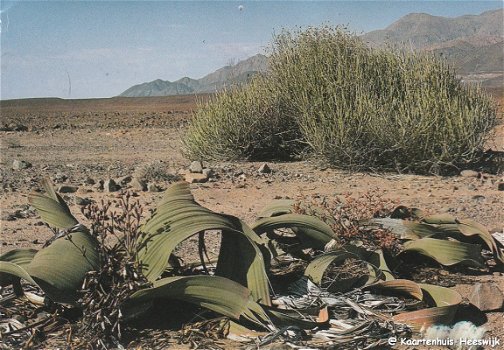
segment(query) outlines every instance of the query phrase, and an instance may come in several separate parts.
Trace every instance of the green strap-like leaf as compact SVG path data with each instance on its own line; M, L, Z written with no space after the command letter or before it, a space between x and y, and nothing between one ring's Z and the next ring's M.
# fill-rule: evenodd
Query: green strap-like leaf
M9 284L13 281L11 277L17 278L21 278L33 284L37 284L35 282L24 268L14 263L5 261L0 261L0 285L3 286Z
M466 219L460 220L449 214L438 214L425 217L419 222L414 222L403 220L388 218L377 218L368 220L363 224L368 225L377 224L393 232L399 239L411 240L427 238L443 238L452 237L458 239L463 239L465 237L477 236L492 252L499 263L504 264L504 253L498 243L484 226L471 220Z
M285 214L279 216L264 218L260 219L253 224L251 228L259 235L265 232L282 228L290 228L297 229L296 233L303 238L308 239L313 244L313 248L321 249L332 239L337 237L329 226L318 218L312 216L297 214Z
M352 258L363 261L366 261L361 254L354 253L343 248L336 250L321 255L312 260L306 269L304 274L312 280L316 284L320 286L324 275L329 266L334 263L341 263L348 258ZM368 263L369 275L357 276L349 278L341 279L335 282L329 290L332 292L345 292L350 290L355 287L358 282L361 286L371 284L384 277L378 266Z
M225 277L241 284L250 290L255 300L265 305L271 305L270 291L263 254L267 254L267 251L261 252L260 247L256 244L263 244L259 237L242 221L235 218L234 219L241 228L240 233L232 231L223 231L217 266L215 274L219 276Z
M360 257L360 259L367 262L373 266L379 269L382 275L381 277L387 281L394 280L395 278L387 264L382 250L378 249L373 251L360 247L353 245L349 244L342 247L346 250L353 253Z
M271 322L267 314L261 306L254 301L249 290L238 283L222 277L216 276L187 276L185 277L170 277L155 281L153 287L135 292L130 298L130 302L143 302L155 299L172 299L179 300L195 304L231 318L237 321L247 321L252 323L259 327L264 328L271 326Z
M434 324L450 324L453 320L459 305L462 301L462 298L459 293L448 288L426 284L417 284L421 287L425 301L429 301L434 303L434 307L424 309L410 312L403 313L393 316L393 321L406 324L413 328L413 330L418 331L423 328L423 330Z
M10 266L9 264L13 264L19 266L22 270L31 262L37 251L38 250L32 249L21 249L12 250L0 255L0 262L10 263L5 265L5 266ZM11 284L16 278L11 277L14 276L21 277L11 272L3 271L0 270L0 286L5 286ZM28 280L24 274L22 278ZM9 267L9 271L12 269Z
M499 244L486 228L482 225L471 220L466 219L462 220L455 220L452 222L446 222L436 227L440 231L436 237L444 237L449 236L458 239L462 239L465 237L478 237L494 255L497 261L502 264L504 263L504 254Z
M246 225L235 217L215 213L201 206L193 201L186 185L176 184L167 190L167 194L163 198L162 203L151 218L140 230L147 235L138 242L143 246L139 253L139 259L144 266L144 273L148 280L152 282L159 278L168 265L169 257L177 245L188 238L198 233L213 230L219 230L226 236L224 239L225 245L237 245L241 251L227 252L220 255L219 260L228 261L231 255L236 255L230 263L234 266L225 268L222 262L218 262L218 272L235 281L241 283L252 291L252 296L266 305L270 304L270 298L265 266L261 252L257 244L263 244L262 239ZM236 254L241 254L241 258L237 258Z
M445 266L460 264L468 266L483 267L484 263L481 253L481 246L473 244L429 238L426 238L418 240L405 242L403 252L414 251L431 258L435 260L439 263Z
M22 248L14 249L5 253L0 256L0 261L4 261L14 263L21 266L25 266L29 264L37 252L37 249Z
M35 208L42 219L44 221L52 227L63 229L68 229L78 224L78 222L72 214L64 201L54 190L48 179L43 181L43 185L46 191L46 194L33 193L29 197L29 203Z
M52 244L47 247L42 249L34 256L32 261L26 266L26 270L33 279L44 291L50 299L56 302L67 303L73 304L77 298L76 292L80 289L81 285L86 273L89 271L98 269L99 264L98 243L96 239L87 233L83 232L74 232L65 237L56 239Z
M311 281L320 286L322 282L323 277L328 267L333 263L343 262L346 258L360 258L354 254L344 250L340 249L340 250L333 251L321 255L312 260L305 270L304 275L310 278Z
M371 285L366 286L365 289L377 291L381 293L386 295L391 294L395 295L399 294L403 295L410 296L418 300L423 300L423 293L421 287L416 283L412 281L403 279L394 279L396 280L384 281L380 281Z
M276 216L285 214L289 214L293 212L293 207L296 201L288 199L281 199L273 201L262 209L258 216L259 218L263 218Z
M405 220L389 218L375 218L362 222L362 224L367 225L378 225L383 228L389 230L396 235L399 239L410 240L419 239L436 235L440 232L435 226L428 224L422 223L418 223Z

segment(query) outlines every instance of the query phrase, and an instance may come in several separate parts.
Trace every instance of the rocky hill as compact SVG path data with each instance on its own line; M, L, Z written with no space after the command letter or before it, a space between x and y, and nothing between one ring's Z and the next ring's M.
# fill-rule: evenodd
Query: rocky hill
M482 81L486 85L502 84L504 65L503 53L504 47L504 13L502 9L485 12L479 15L468 15L452 18L433 16L423 13L413 13L403 17L386 28L365 34L361 38L372 46L377 47L387 45L391 45L408 49L428 51L447 59L454 67L456 72L468 80Z
M267 70L267 56L258 54L236 64L223 67L214 72L207 75L200 79L193 79L186 77L173 82L158 79L153 81L133 86L119 95L122 97L136 97L159 96L184 95L188 94L209 93L217 91L225 87L246 82L254 75Z
M468 15L452 18L434 16L423 13L411 13L401 18L384 29L370 32L360 37L371 46L378 47L389 45L413 50L428 51L446 59L452 64L458 74L466 81L481 82L488 87L502 87L504 76L504 61L503 57L504 43L504 13L502 9L485 12L479 15ZM158 79L154 81L136 85L123 92L120 96L129 97L162 96L194 94L215 92L227 86L244 83L250 79L253 75L267 70L267 57L259 54L233 65L228 65L200 79L193 79L186 77L173 82Z

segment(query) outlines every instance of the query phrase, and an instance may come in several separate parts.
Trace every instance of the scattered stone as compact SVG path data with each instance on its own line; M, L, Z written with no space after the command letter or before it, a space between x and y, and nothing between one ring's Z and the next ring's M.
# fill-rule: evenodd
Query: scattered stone
M161 192L161 188L155 184L153 183L149 183L147 187L148 187L148 191L151 192Z
M62 173L58 173L53 177L54 182L59 183L65 182L68 178L68 176L66 174Z
M211 178L215 175L213 169L209 168L206 168L202 170L202 174L206 176L207 178Z
M472 170L464 170L460 172L460 176L465 177L472 177L476 178L480 177L480 173L476 171Z
M75 204L81 206L85 206L91 204L91 200L88 198L84 198L77 196L75 196L74 201L75 199Z
M264 174L268 174L272 172L272 170L267 163L263 163L265 164L262 164L258 170L259 173Z
M498 191L504 191L504 182L500 182L497 187Z
M0 131L28 131L28 127L22 124L11 123L9 124L4 124L4 125L0 127Z
M40 240L36 239L32 241L32 244L40 244L42 243L38 241Z
M478 308L482 311L498 311L503 309L504 305L504 295L502 291L493 283L488 282L486 283L479 283L475 284L469 297L469 301Z
M482 195L476 195L472 197L472 199L478 202L480 202L484 201L486 197Z
M103 180L99 180L98 182L94 184L92 188L95 190L99 191L103 191L104 189L104 182Z
M103 185L103 189L107 192L115 192L121 189L121 188L113 179L109 179L105 181Z
M22 160L15 159L12 164L12 169L15 170L19 170L26 169L32 167L32 164L26 161Z
M204 183L208 181L208 177L206 175L197 173L189 173L185 175L185 181L191 184L196 183Z
M132 189L136 191L147 191L147 186L146 182L142 180L135 177L136 178L133 178L129 184Z
M86 185L93 185L97 182L95 180L88 176L88 177L85 178L84 183Z
M17 124L13 127L13 131L28 131L28 127L25 125L21 124Z
M203 169L203 166L201 161L193 161L189 167L189 171L192 173L202 173Z
M117 183L122 186L124 186L130 183L132 180L133 179L131 175L128 175L121 177L117 179Z
M476 191L477 190L478 190L477 186L472 183L470 183L467 188L470 190Z
M3 212L0 219L2 220L0 221L15 221L16 219L16 215L14 214L9 213L5 213Z
M75 193L78 189L78 187L77 186L63 185L59 187L58 192L63 193Z
M34 226L43 226L46 224L42 221L38 221L34 223Z

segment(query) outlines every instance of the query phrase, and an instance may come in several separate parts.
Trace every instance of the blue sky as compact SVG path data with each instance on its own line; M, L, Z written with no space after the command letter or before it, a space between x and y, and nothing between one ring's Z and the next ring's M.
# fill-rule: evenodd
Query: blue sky
M37 97L86 98L115 96L135 84L158 79L173 81L185 76L199 78L229 63L263 52L271 40L274 32L279 32L282 28L326 24L342 24L359 33L383 28L410 12L424 12L433 15L454 17L466 14L478 14L487 10L502 8L503 1L265 1L7 1L1 0L1 99Z

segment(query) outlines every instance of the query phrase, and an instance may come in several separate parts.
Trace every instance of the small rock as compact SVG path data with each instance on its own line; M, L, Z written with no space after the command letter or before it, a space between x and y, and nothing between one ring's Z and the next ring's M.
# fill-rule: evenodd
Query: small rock
M105 181L103 185L103 189L107 192L114 192L118 191L121 187L112 179L109 179Z
M129 184L133 190L138 191L147 191L147 186L146 182L137 178L133 178Z
M504 306L504 295L502 291L493 283L478 283L475 284L469 297L469 301L478 308L482 311L494 311L501 310Z
M122 186L124 186L130 183L132 180L133 179L131 175L128 175L121 177L117 179L117 183Z
M65 174L63 173L57 173L54 177L54 182L58 183L62 183L66 181L68 178L69 177Z
M34 226L43 226L46 224L42 221L38 221L34 223Z
M1 221L15 221L16 219L16 215L14 214L6 213L2 213L1 217Z
M161 190L161 188L155 184L153 183L149 183L147 187L149 192L160 192Z
M272 172L272 170L267 163L263 163L265 164L262 164L258 170L259 173L264 174L268 174Z
M460 172L460 176L465 177L473 177L477 178L480 177L480 173L476 172L478 171L470 170L464 170Z
M77 191L79 187L67 185L63 185L59 187L58 192L63 193L73 193Z
M504 191L504 182L500 182L497 187L498 191Z
M75 204L81 206L85 206L91 204L91 200L88 198L84 198L77 196L75 196Z
M193 161L189 167L189 171L192 173L202 173L203 169L203 166L201 161Z
M214 173L213 169L210 168L206 168L202 170L202 174L206 176L208 178L212 178L214 175Z
M208 177L206 175L197 173L189 173L185 175L185 181L191 184L196 183L204 183L208 181Z
M102 180L100 180L92 186L93 189L99 191L103 191L104 189L104 181Z
M84 184L87 185L93 185L97 182L95 180L90 177L86 177L84 181Z
M480 202L484 201L486 197L482 195L476 195L472 197L472 200L476 200L474 201Z
M22 160L15 159L12 164L12 169L15 170L19 170L26 169L32 167L32 164L26 161Z

